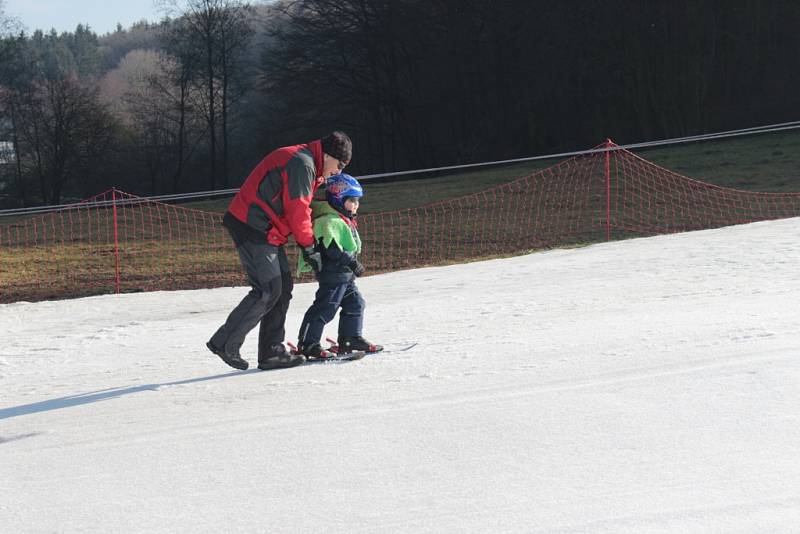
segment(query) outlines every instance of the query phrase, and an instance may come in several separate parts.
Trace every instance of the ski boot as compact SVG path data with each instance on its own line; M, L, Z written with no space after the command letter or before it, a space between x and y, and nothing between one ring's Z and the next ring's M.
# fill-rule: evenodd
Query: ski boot
M306 357L302 354L288 353L282 343L270 347L271 351L270 355L263 357L259 354L259 361L258 368L261 370L267 370L294 367L306 363Z
M339 336L336 346L337 352L341 354L357 351L363 351L367 353L375 353L383 350L383 346L372 343L366 340L361 336Z
M244 370L248 369L249 365L247 361L243 360L239 354L229 354L223 349L216 346L209 340L206 345L209 350L216 355L221 358L224 362L230 366L240 370Z
M328 352L321 347L320 343L310 342L308 343L302 343L297 347L295 352L303 355L309 358L324 358L328 357Z

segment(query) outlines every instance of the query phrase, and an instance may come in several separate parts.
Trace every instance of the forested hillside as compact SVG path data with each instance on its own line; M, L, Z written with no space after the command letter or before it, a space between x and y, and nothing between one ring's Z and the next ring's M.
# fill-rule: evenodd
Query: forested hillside
M495 3L472 0L295 0L252 5L232 0L171 0L161 21L147 21L100 36L82 25L67 33L19 29L0 6L0 178L0 208L56 203L87 197L112 186L143 195L236 187L259 158L274 147L313 139L339 127L354 138L353 174L475 162L593 146L609 136L621 143L686 135L797 119L800 102L800 5L796 2L667 2L616 0L561 3L513 0Z

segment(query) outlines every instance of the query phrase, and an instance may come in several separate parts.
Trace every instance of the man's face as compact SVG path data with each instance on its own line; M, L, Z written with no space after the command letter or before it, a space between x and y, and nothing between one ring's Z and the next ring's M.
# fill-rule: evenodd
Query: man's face
M322 176L325 178L338 174L343 170L348 162L343 162L327 154L324 154L323 168L323 172Z

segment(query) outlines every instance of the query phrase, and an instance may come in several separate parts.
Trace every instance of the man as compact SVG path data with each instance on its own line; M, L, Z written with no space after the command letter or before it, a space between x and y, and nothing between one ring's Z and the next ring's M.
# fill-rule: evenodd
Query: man
M344 132L336 131L321 139L305 144L279 148L266 156L249 175L232 201L223 219L223 224L231 235L252 289L229 315L224 325L220 327L207 344L208 348L230 366L243 370L248 368L248 362L242 359L239 351L247 334L260 322L258 354L258 368L263 370L296 366L305 362L304 355L292 355L284 348L285 320L293 287L291 270L283 247L291 234L302 249L304 259L317 271L321 266L321 255L314 250L315 241L312 228L310 203L315 191L330 176L340 173L351 160L352 142Z

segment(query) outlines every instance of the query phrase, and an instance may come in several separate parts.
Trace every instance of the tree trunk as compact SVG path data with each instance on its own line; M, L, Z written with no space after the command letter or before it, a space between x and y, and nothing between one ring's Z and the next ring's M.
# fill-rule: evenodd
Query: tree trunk
M185 76L181 81L180 91L179 112L178 145L177 167L174 172L173 177L173 193L177 193L182 176L185 154L185 132L186 128L185 124L186 120L186 104L188 85L188 76Z
M228 78L227 51L224 49L222 59L222 96L221 100L222 110L222 184L223 188L227 188L229 175L228 160Z
M208 94L208 120L210 139L210 182L211 190L216 189L216 120L215 95L214 84L215 80L214 65L214 47L213 36L210 29L212 23L208 20L209 28L209 32L206 36L206 50ZM213 17L213 12L208 14L209 18Z
M18 133L18 119L16 109L16 104L11 104L11 111L12 137L12 144L14 152L15 164L15 170L17 186L22 202L23 207L28 207L28 201L27 192L23 178L22 169L22 161Z

